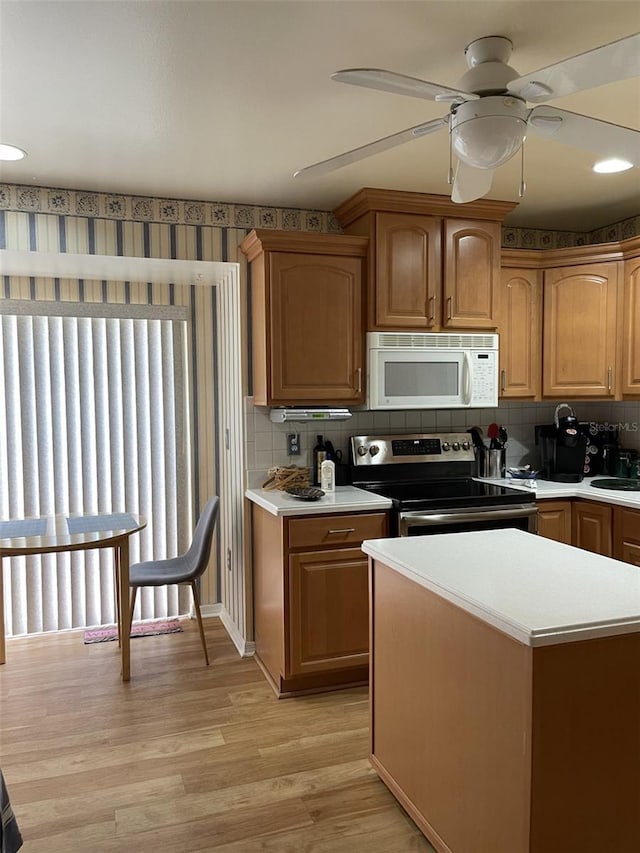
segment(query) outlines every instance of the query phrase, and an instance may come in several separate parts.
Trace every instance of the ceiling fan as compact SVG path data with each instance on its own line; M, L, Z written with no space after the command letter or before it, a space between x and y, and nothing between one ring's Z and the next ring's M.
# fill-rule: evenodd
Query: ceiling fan
M640 167L640 131L546 105L528 107L526 102L537 103L640 75L640 32L521 76L508 63L513 47L508 37L488 36L472 41L465 49L468 70L454 88L381 69L359 68L336 71L331 77L336 81L372 89L450 104L449 114L388 136L297 171L294 177L317 177L393 147L448 127L450 135L450 154L454 151L459 163L454 177L450 162L449 183L453 183L452 201L462 203L481 198L490 191L494 170L515 155L522 147L529 128L542 136L607 157L620 159ZM519 195L524 195L524 183L522 179Z

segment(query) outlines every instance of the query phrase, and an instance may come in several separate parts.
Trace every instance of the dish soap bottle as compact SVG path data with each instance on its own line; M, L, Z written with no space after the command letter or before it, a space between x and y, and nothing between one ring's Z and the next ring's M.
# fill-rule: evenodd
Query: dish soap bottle
M317 435L317 443L313 450L313 466L312 477L313 485L319 486L321 479L321 466L327 457L326 446L324 443L322 435Z
M335 491L335 463L329 459L325 459L321 464L321 471L320 488L326 492L331 492Z

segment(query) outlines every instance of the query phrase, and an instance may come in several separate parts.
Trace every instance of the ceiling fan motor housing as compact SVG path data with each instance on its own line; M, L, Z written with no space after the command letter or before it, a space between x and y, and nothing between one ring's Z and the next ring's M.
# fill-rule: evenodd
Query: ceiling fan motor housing
M509 95L485 96L479 100L469 101L452 108L450 124L452 144L457 157L469 165L477 168L492 169L506 162L517 153L525 139L529 109L521 99Z

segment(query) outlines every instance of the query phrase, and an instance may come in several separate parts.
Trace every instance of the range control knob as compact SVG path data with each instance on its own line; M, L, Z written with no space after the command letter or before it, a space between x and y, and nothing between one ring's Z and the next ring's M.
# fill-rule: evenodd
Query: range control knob
M460 443L456 441L452 443L452 449L455 451L459 451L460 449Z
M361 445L357 447L357 452L359 456L366 456L368 451L366 445Z
M442 449L444 452L448 452L450 449L450 443L446 441L445 440L442 444Z
M370 446L369 451L370 455L373 456L377 455L379 452L379 447L374 444Z
M470 446L470 442L465 440L465 441L462 442L462 446L463 450L469 450L471 445Z

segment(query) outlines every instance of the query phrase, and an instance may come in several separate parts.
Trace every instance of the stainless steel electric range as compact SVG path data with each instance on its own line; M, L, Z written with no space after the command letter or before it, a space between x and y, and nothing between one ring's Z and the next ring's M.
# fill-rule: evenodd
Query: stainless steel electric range
M392 529L393 535L408 536L512 527L537 533L537 512L534 493L522 491L476 479L477 465L469 433L431 433L425 434L373 436L352 436L351 441L351 477L353 485L390 498L393 504Z

